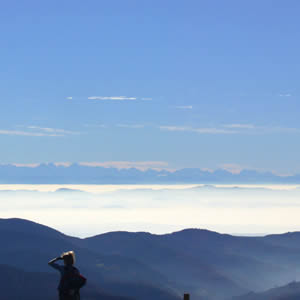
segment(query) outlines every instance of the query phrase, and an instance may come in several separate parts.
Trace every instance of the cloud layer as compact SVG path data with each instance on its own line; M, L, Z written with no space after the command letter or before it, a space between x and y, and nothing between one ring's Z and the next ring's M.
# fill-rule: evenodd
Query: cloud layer
M283 127L277 126L258 126L251 124L226 124L216 127L201 127L179 126L159 126L160 130L171 131L190 132L194 132L200 134L261 134L284 133L300 133L300 129L296 128Z
M111 101L109 100L116 101L129 101L127 100L132 101L137 100L137 98L135 97L119 96L92 96L87 98L90 100L101 100L105 101L106 100Z
M81 133L73 131L63 129L46 127L43 127L31 125L29 126L16 126L18 127L22 127L23 129L24 130L6 129L0 129L0 135L22 136L35 137L63 137L67 135L77 135Z
M160 126L158 127L162 130L169 131L193 132L201 134L233 134L237 133L236 131L224 129L225 128L196 128L185 126Z
M188 105L184 106L176 106L177 109L193 109L193 106L191 105Z
M300 189L282 190L273 190L267 186L258 188L207 186L196 185L187 187L175 185L170 186L154 185L143 186L135 185L102 186L88 185L74 186L76 185L44 186L37 185L33 186L23 186L5 187L6 190L0 190L0 202L1 218L18 217L34 220L54 227L64 232L79 235L84 237L111 230L148 231L155 233L164 233L171 228L174 230L186 228L202 228L231 233L269 233L298 230L300 225L299 217L300 211L299 199L300 195ZM79 224L77 220L87 220L83 224Z
M38 132L25 131L15 130L1 130L0 128L0 135L7 135L20 136L24 136L41 137L61 137L65 135L61 133L52 132L54 133Z

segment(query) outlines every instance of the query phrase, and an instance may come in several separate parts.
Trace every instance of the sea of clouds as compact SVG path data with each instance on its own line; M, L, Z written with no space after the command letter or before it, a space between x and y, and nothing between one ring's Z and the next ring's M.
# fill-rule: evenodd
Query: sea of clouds
M203 228L223 233L244 234L260 234L277 233L300 230L300 187L296 186L225 186L203 185L117 185L113 186L85 185L1 185L0 189L0 218L11 218L15 217L29 219L55 228L67 234L84 237L110 231L124 230L129 231L146 231L158 234L180 230L186 228Z

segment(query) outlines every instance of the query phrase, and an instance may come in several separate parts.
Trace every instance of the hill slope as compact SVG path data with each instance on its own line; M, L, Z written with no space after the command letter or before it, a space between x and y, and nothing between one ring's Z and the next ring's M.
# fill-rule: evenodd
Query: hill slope
M265 290L276 285L282 285L300 277L300 252L298 246L300 242L300 235L295 233L291 239L291 234L261 237L239 237L198 229L189 229L170 234L158 235L147 233L113 232L84 239L70 237L48 227L25 220L16 219L0 220L0 234L1 244L5 246L0 248L0 264L5 264L22 270L27 273L49 273L53 271L47 266L48 260L67 250L75 250L78 259L77 265L83 274L87 276L91 285L96 287L100 286L104 293L141 299L176 300L185 292L189 292L193 299L221 300L247 293L249 291Z
M77 245L73 242L80 240L68 237L59 232L52 229L29 221L16 219L0 220L0 234L1 244L6 246L0 248L0 264L7 264L13 267L22 269L27 272L54 272L46 263L55 256L59 255L63 252L71 249L76 252L78 259L77 265L81 272L86 275L90 283L95 286L99 286L108 293L115 294L114 286L122 284L122 295L130 297L136 294L136 290L140 291L140 296L145 299L151 299L158 294L162 295L163 299L175 300L176 296L172 293L168 291L168 279L164 276L147 265L142 263L135 259L125 257L118 255L111 255L98 253ZM142 285L146 290L143 294Z
M295 300L300 298L300 282L293 282L284 286L270 289L264 292L259 293L255 293L253 292L237 297L233 297L232 300Z

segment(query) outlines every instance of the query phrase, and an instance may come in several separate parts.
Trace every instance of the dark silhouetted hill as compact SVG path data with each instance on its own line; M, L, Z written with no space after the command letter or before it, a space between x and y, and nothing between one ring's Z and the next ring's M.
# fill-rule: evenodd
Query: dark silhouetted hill
M104 253L110 253L121 254L127 257L135 257L144 263L148 264L174 282L174 284L182 290L189 290L190 293L195 292L197 296L210 294L218 297L224 294L233 294L240 293L245 290L229 278L219 272L217 268L206 262L206 259L197 255L192 256L179 249L179 247L174 247L165 240L165 236L154 235L147 233L114 232L86 239L83 241L85 246L95 251L100 250Z
M289 233L282 234L278 234L268 235L264 237L264 240L273 245L287 247L294 249L300 249L300 232L287 232Z
M168 279L150 267L133 258L123 257L119 255L101 254L76 245L73 241L79 241L79 239L68 237L59 232L44 226L24 220L16 219L0 220L0 222L0 233L1 245L5 245L0 248L0 264L6 264L16 268L19 268L27 272L44 272L53 273L52 269L46 264L49 260L67 250L71 249L75 251L78 258L77 265L83 274L89 278L89 282L95 286L101 286L104 291L109 294L115 294L115 290L110 288L116 285L122 283L123 291L124 296L131 297L135 292L134 285L137 290L141 290L141 286L147 287L147 293L140 292L144 299L151 299L161 290L159 294L164 295L164 299L175 300L176 296L167 290L168 286ZM56 274L57 280L58 282L58 274Z
M189 229L170 234L162 235L153 235L146 233L115 232L88 238L83 241L85 246L95 251L100 250L104 253L117 253L129 257L139 257L140 261L150 264L184 289L188 285L190 292L194 291L199 294L203 292L220 296L219 294L237 294L242 290L258 290L275 284L284 283L292 280L297 277L300 258L299 251L285 247L270 244L263 239L247 237L239 237L198 229Z
M258 293L251 292L237 297L233 297L232 300L295 300L300 299L300 282L292 282L284 286L273 288L268 290L264 292Z
M1 300L41 300L39 299L48 300L57 299L57 276L54 274L50 274L39 272L26 272L20 269L5 265L0 265L0 296ZM81 292L83 299L90 300L96 300L100 299L107 300L130 300L130 298L108 295L95 286L88 284Z
M86 275L92 286L101 288L101 292L105 294L140 299L176 300L185 292L189 292L193 299L221 300L240 295L253 291L265 290L272 287L283 285L300 277L300 268L299 233L291 233L261 237L240 237L199 229L189 229L169 234L158 235L142 232L135 233L125 232L112 232L84 239L70 237L48 227L25 220L15 219L0 219L0 238L2 247L0 249L0 264L23 270L27 274L44 274L52 277L56 284L59 276L46 264L50 259L66 250L74 250L78 256L77 265L82 273Z

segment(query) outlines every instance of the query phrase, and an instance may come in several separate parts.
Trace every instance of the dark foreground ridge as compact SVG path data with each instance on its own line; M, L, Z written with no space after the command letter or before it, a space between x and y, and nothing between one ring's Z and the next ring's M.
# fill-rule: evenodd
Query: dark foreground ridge
M263 298L248 298L251 296L260 297L258 292L278 286L282 286L298 278L300 267L300 233L291 233L261 237L240 237L197 229L188 229L170 234L158 235L142 232L137 233L125 232L112 232L83 239L68 236L48 227L25 220L15 219L0 219L0 237L1 241L0 256L0 278L1 300L21 300L55 299L58 280L57 275L49 269L47 262L56 254L72 249L77 255L77 265L82 273L88 278L88 285L82 289L82 299L90 300L103 299L118 299L175 300L182 299L183 294L189 292L192 300L227 300L233 297L237 300L254 300ZM294 295L298 293L299 284L295 283L287 287L293 287Z
M240 296L236 297L233 297L232 300L264 300L268 299L277 300L298 300L300 297L300 282L292 282L284 286L273 288L263 292L257 293L251 292L245 295Z

